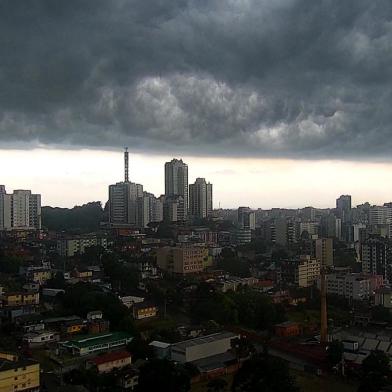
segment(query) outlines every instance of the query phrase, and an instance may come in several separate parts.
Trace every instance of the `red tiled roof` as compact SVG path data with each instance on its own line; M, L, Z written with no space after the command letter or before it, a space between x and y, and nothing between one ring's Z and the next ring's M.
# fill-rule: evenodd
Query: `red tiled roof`
M117 352L112 352L101 355L91 360L94 364L98 366L99 365L110 362L127 358L131 357L130 353L126 351L115 351Z

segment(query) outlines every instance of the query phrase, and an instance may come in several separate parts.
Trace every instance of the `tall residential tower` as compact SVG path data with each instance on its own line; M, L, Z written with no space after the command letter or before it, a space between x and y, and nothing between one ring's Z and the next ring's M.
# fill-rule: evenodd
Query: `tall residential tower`
M199 218L205 218L212 215L213 205L212 184L206 182L205 178L197 178L194 184L189 184L189 211L192 216Z
M181 208L184 216L179 218L178 220L182 220L186 218L188 211L189 206L188 191L188 166L181 160L176 159L172 159L172 161L165 163L165 200L172 200L178 198L180 203L182 204Z

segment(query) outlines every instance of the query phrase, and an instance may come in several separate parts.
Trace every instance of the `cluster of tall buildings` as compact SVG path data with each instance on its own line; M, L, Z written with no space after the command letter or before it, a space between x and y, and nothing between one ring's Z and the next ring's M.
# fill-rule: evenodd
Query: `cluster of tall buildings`
M29 190L16 190L11 194L7 194L4 185L0 185L0 230L25 229L41 229L41 194L34 194Z
M129 154L127 149L124 154L125 175L123 181L109 186L109 216L110 224L114 226L133 226L141 228L146 227L151 223L164 221L169 222L185 221L193 218L205 218L211 215L213 210L212 191L212 184L206 182L205 178L197 178L194 184L188 184L188 165L180 159L175 159L165 163L164 169L165 183L165 193L157 198L151 193L144 191L143 185L135 183L129 180Z

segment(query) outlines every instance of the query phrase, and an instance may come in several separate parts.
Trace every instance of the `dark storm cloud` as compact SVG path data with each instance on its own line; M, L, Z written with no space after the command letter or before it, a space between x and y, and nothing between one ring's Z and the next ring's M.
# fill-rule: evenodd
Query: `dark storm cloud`
M132 149L214 155L281 156L349 158L387 158L392 147L392 88L392 5L390 1L343 0L169 0L77 0L0 0L0 146L7 147L14 144L103 147L107 148L130 145Z

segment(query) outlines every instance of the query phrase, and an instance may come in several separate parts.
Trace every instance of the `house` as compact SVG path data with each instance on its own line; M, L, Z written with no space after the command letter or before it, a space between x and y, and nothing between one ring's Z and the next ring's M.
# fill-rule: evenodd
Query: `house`
M88 322L87 325L87 330L89 334L97 334L101 333L108 332L110 328L110 323L108 320L102 319L95 319L93 320Z
M26 279L35 283L37 283L41 285L45 283L46 281L51 279L53 275L52 276L52 272L50 269L42 268L31 268L27 270L26 275Z
M24 333L37 332L39 332L44 331L45 327L45 325L43 322L39 322L37 323L28 323L22 326L22 329Z
M3 294L0 298L1 303L3 307L14 307L32 305L39 305L39 293L37 292L25 291L27 292L20 291L18 292L10 292Z
M43 288L42 291L42 295L43 297L54 298L58 295L60 294L64 294L65 292L65 290L63 289L47 288Z
M88 369L89 368L95 368L98 373L109 373L116 369L120 369L125 367L131 365L131 354L127 351L116 351L112 352L105 353L87 361L86 365Z
M91 311L87 313L86 318L89 321L100 319L102 319L103 315L102 311L96 310L98 311Z
M26 283L22 286L23 290L30 291L35 291L35 292L40 290L40 284L38 283L33 282L29 282L27 283Z
M61 347L72 353L73 355L82 356L104 351L109 351L110 349L123 347L132 341L133 337L127 333L121 332L111 332L94 335L89 335L77 338L72 340L61 342L59 343Z
M82 332L85 328L85 324L83 320L82 319L78 319L76 320L68 321L64 322L61 326L61 330L62 334L76 334Z
M290 321L287 321L282 323L274 325L275 335L281 337L297 336L301 334L301 327L298 323Z
M40 366L38 362L31 360L19 360L16 356L15 360L0 360L0 391L23 391L36 392L40 391Z
M139 370L132 366L128 366L114 373L116 381L116 384L125 390L130 391L134 391L136 388L138 384L139 374Z
M139 320L154 317L157 315L158 310L157 306L151 303L146 301L146 302L139 303L135 303L133 306L133 315L134 319Z
M124 297L119 296L120 301L128 308L130 309L134 304L144 302L145 298L145 297L139 294L135 295L122 296Z
M23 342L27 344L30 347L39 347L49 343L51 343L59 340L59 338L58 334L52 331L47 331L43 330L45 331L30 332L23 335Z

